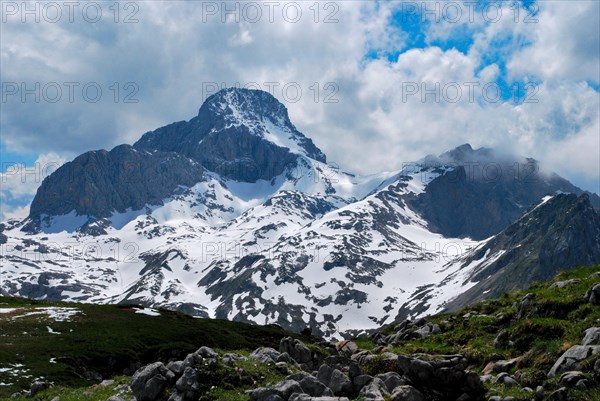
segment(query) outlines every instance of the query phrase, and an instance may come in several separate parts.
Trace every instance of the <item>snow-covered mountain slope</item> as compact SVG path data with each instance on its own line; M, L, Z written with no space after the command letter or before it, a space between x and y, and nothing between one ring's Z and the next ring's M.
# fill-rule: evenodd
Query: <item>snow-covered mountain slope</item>
M562 270L596 264L600 259L600 213L594 209L587 194L583 194L578 197L573 194L560 194L553 196L547 196L537 205L528 210L520 219L460 260L460 264L469 264L488 255L485 263L477 263L468 276L468 281L476 284L468 291L460 295L445 306L446 310L458 310L464 305L476 302L487 297L497 297L508 291L525 288L526 283L549 280Z
M307 326L325 335L376 328L399 317L414 316L437 309L479 284L473 273L501 257L500 251L479 252L494 239L478 242L486 232L496 234L515 221L524 210L550 192L583 192L563 179L535 173L536 181L529 184L519 179L495 179L480 175L485 162L505 166L530 160L500 156L488 149L473 150L468 144L436 157L429 156L398 171L363 177L329 166L323 153L289 121L286 108L268 93L229 88L208 99L191 121L175 123L145 134L134 146L122 145L110 151L87 152L59 169L44 181L32 204L30 216L22 221L11 220L0 226L1 262L0 292L34 298L67 299L89 302L125 302L176 309L194 315L276 324L299 331Z
M263 194L266 200L254 206L257 199L245 196L248 183L227 183L212 179L171 198L163 205L140 213L124 225L119 223L134 216L115 215L106 220L101 233L93 237L83 232L42 232L24 235L18 230L19 222L7 231L13 251L4 255L2 285L7 292L32 297L74 299L92 302L132 302L155 306L166 306L196 315L278 324L299 330L308 325L319 327L327 334L354 329L375 328L395 317L397 307L421 286L437 283L448 274L436 270L441 261L466 250L471 244L469 240L445 238L429 231L425 222L404 204L401 196L422 190L423 185L413 176L402 176L398 180L362 200L343 205L338 197L287 190Z

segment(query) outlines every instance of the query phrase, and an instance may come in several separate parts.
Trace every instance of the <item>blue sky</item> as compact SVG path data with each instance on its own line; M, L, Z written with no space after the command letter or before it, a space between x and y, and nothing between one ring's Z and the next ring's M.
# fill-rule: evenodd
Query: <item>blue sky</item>
M122 143L132 143L146 131L194 116L212 86L256 85L268 91L268 83L278 83L273 94L287 106L293 122L328 155L328 159L345 169L363 174L396 169L427 154L437 154L463 143L497 148L538 159L547 170L556 172L589 191L600 192L600 54L600 3L580 0L541 2L478 1L476 8L460 1L382 1L318 2L281 3L270 22L268 8L261 2L262 17L252 21L242 3L228 2L229 8L240 7L238 16L229 15L217 2L147 2L121 3L117 17L111 2L99 2L104 17L94 22L78 9L72 22L65 17L57 21L22 19L19 11L3 9L0 37L2 96L0 119L2 178L0 218L24 215L40 181L27 175L24 180L7 167L15 162L28 166L60 164L87 150L108 149ZM463 93L457 100L406 94L407 85L430 88L459 88ZM301 98L290 100L280 88L295 84L303 90ZM294 4L301 6L301 19L287 19L282 10ZM21 85L31 89L40 84L39 102L31 94L22 99ZM481 88L500 89L501 98L492 100ZM103 92L97 100L92 97L95 87ZM217 10L209 13L208 4L217 4ZM63 94L54 102L56 86ZM474 102L467 94L474 84ZM69 88L75 88L69 100Z

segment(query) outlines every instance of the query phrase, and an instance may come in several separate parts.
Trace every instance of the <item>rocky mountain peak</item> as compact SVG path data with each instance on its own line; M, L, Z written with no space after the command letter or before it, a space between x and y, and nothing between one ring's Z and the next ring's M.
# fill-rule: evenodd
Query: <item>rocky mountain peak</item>
M207 98L199 109L198 118L206 118L212 115L216 115L232 123L250 123L262 121L270 121L275 124L293 127L288 115L287 108L268 92L258 90L235 88L229 88L221 90Z
M269 93L261 90L237 88L226 88L207 98L199 110L197 118L200 122L210 121L212 126L207 128L212 132L233 127L246 128L251 133L278 146L287 148L296 153L300 153L322 162L326 161L324 153L314 145L312 141L299 132L289 119L287 108L273 96Z
M207 170L215 172L226 178L246 182L254 182L260 179L269 180L280 174L288 167L294 165L299 154L324 163L326 158L323 152L315 146L311 140L298 131L290 121L285 106L266 91L231 88L222 90L208 98L201 107L197 116L188 121L177 122L145 134L133 145L136 149L152 151L168 151L182 154L202 164Z

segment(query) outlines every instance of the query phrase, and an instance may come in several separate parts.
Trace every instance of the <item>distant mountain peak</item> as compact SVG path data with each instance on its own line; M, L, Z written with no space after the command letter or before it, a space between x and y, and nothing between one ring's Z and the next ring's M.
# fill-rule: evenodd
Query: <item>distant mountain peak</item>
M200 119L207 113L215 113L223 116L231 120L237 120L240 122L244 119L248 121L265 120L270 120L274 123L284 124L293 127L288 115L287 108L269 93L261 90L236 88L225 88L207 98L200 108L198 115Z
M232 88L226 88L208 97L199 110L197 118L199 124L211 133L216 131L238 127L280 147L287 148L294 153L298 153L324 163L326 162L326 156L312 141L297 130L290 120L287 108L272 95L265 91L254 89Z
M438 157L444 162L460 163L469 162L473 162L477 161L488 160L494 157L495 153L493 149L487 148L481 147L483 148L474 149L470 144L466 143L455 148L449 151L443 153Z

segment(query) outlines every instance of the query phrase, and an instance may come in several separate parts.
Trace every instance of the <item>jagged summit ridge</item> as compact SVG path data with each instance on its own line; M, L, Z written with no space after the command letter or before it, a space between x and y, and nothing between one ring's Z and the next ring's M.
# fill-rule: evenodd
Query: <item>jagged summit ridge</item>
M145 134L133 146L139 149L170 151L177 151L212 165L211 170L219 170L222 164L233 162L232 158L249 157L261 163L260 151L280 155L283 149L290 153L300 154L323 163L327 162L325 155L312 141L297 130L290 120L286 107L266 91L230 88L219 91L205 100L197 116L187 122L178 122ZM281 169L277 165L289 161L270 158L269 162L279 174ZM220 141L226 144L229 154L216 144ZM207 153L215 153L215 158L208 157ZM273 147L282 148L274 151ZM237 147L240 152L235 153Z
M73 212L78 216L89 216L93 218L103 218L129 210L140 210L146 205L160 205L180 187L189 188L207 179L205 172L216 173L221 179L251 183L272 179L298 169L300 164L311 167L311 162L326 163L326 156L290 122L286 107L270 94L262 91L230 88L223 90L208 98L200 108L198 115L189 121L176 122L145 134L133 145L120 145L109 151L103 150L87 152L62 166L42 183L32 203L29 216L33 223L26 226L32 230L40 225L40 218L67 214ZM299 162L299 158L307 159Z
M281 146L287 147L320 162L326 163L326 156L321 150L317 148L311 140L298 131L289 118L287 108L268 92L252 89L228 88L224 89L209 97L199 110L198 119L209 119L211 114L219 116L228 124L234 126L244 125L253 128L255 132L264 138L272 141Z
M199 110L198 117L208 119L212 116L218 116L224 121L230 124L237 125L244 123L250 126L256 125L262 122L269 121L275 124L287 126L292 129L296 129L290 121L286 107L274 97L267 92L256 90L229 88L220 91L208 97Z

